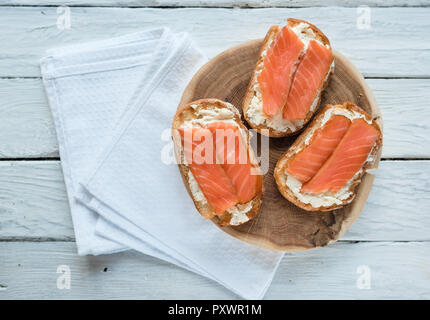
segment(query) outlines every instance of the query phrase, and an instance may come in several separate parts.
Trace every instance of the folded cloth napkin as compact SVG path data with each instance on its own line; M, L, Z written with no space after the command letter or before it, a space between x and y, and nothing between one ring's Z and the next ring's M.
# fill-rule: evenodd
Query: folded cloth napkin
M215 280L243 297L254 299L262 298L270 283L282 257L281 253L260 249L234 239L198 214L183 185L177 166L171 161L173 153L170 137L170 125L182 92L194 73L206 60L186 34L172 34L168 29L159 29L78 46L51 50L41 62L42 73L58 136L60 152L79 253L84 254L108 253L131 248L167 261Z
M144 73L154 53L154 48L164 45L167 40L173 37L166 29L158 29L107 40L49 50L48 56L41 60L41 70L57 133L62 164L79 254L106 254L127 249L127 247L95 233L96 221L100 220L99 215L75 200L78 178L85 177L85 171L89 165L97 156L97 150L112 130L123 112L138 83L142 81ZM147 253L165 260L169 258L152 247L147 247Z

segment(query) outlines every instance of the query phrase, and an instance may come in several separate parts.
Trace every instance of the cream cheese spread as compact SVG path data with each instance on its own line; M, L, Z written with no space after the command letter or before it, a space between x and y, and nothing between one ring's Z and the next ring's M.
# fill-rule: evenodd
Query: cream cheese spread
M318 195L304 194L300 192L302 184L299 180L289 174L285 168L284 173L282 177L283 181L300 201L306 204L309 204L316 208L321 207L328 207L334 204L341 204L343 200L347 199L354 193L349 190L353 181L364 171L361 169L338 191L334 194L323 193ZM372 121L367 120L363 114L355 111L342 108L330 108L325 113L319 126L314 127L305 140L302 147L297 149L295 153L299 152L307 145L308 145L316 130L321 127L334 115L341 115L346 117L351 120L362 118L371 125ZM372 151L370 152L366 162L373 161Z
M258 76L261 72L264 66L264 58L257 66L254 75L254 83L253 90L254 94L249 104L247 111L247 116L250 122L257 126L261 125L281 132L290 131L294 131L298 128L302 127L304 123L304 120L296 120L292 121L284 119L281 112L274 116L268 116L264 114L262 106L263 102L261 88L258 81ZM322 44L324 44L315 38L315 34L308 24L304 23L300 23L292 28L292 29L305 45L304 51L306 49L310 40L315 40ZM321 89L319 89L315 98L310 108L310 112L314 112L317 106L319 98L321 94ZM274 39L268 41L268 44L262 53L262 57L266 57L267 51ZM326 82L330 74L334 68L334 60L330 67L330 70L327 74L324 80L324 84Z
M192 119L185 122L180 126L183 128L195 127L200 128L205 127L206 123L222 121L237 126L241 130L242 138L247 136L243 129L239 126L235 120L235 115L239 115L238 111L233 111L226 108L198 108L198 104L190 106L195 110L195 118ZM252 200L243 204L237 204L227 211L232 215L230 222L231 225L238 225L248 221L249 219L246 213L252 209ZM192 170L188 170L188 180L191 192L195 201L203 205L209 205L201 189L191 171ZM184 164L188 166L188 164L184 156ZM233 108L234 108L231 104L225 103Z

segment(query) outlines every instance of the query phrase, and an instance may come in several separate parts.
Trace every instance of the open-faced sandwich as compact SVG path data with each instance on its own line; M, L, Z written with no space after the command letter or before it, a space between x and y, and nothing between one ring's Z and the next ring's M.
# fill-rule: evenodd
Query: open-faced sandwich
M244 117L251 127L263 134L273 137L281 137L293 134L302 128L310 119L319 106L322 92L328 83L330 74L334 71L334 58L329 40L317 27L305 21L289 18L285 27L272 26L265 37L255 69L253 74L244 100L243 109Z
M279 160L274 171L274 176L279 190L285 198L299 207L309 211L317 210L322 211L327 211L339 208L351 202L355 196L355 188L360 182L367 169L372 168L378 152L382 145L382 133L378 124L363 110L349 101L342 105L328 105L323 108L313 121Z
M198 210L202 216L211 219L220 225L240 225L255 217L258 213L262 200L262 177L260 169L250 145L249 132L242 122L238 110L231 104L215 99L202 99L188 104L179 108L173 120L172 131L176 156L184 183Z

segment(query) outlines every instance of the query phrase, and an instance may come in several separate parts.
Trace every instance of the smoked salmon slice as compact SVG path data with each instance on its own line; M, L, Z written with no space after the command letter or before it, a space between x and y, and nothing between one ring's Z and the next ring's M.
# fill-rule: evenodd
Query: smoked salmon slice
M247 148L238 127L224 122L213 122L206 125L215 138L215 146L217 157L236 191L239 203L246 203L253 199L257 193L261 191L262 185L262 177L257 167L251 163Z
M371 125L362 119L354 119L351 125L329 158L310 181L303 185L301 192L306 193L318 194L327 191L332 193L336 192L340 189L361 169L367 158L369 153L380 135L380 132Z
M179 128L178 130L181 136L185 157L189 167L193 175L206 199L217 214L221 214L226 210L231 208L238 203L238 198L234 186L224 170L218 162L216 158L216 154L213 150L213 136L210 130L202 128Z
M266 115L271 116L277 115L285 104L289 93L293 74L295 70L298 59L301 54L304 47L303 43L294 32L286 25L279 33L267 51L264 61L264 66L257 79L262 91L263 111Z
M316 96L329 70L334 58L330 49L314 40L311 40L295 73L283 112L283 118L290 120L300 120L305 119Z
M325 123L324 127L318 129L310 142L310 144L297 154L288 162L287 167L288 173L299 180L304 183L310 180L318 171L333 152L348 129L351 123L349 119L343 116L335 115Z

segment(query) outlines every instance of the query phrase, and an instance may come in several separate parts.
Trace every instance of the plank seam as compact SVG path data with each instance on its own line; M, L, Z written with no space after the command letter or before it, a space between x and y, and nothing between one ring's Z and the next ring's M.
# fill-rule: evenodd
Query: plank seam
M5 238L0 238L0 243L5 242L69 242L76 242L74 237L54 238L56 237L3 237Z
M57 238L53 237L5 237L0 239L0 243L5 242L30 242L35 243L39 242L43 243L50 242L64 242L68 243L72 242L76 242L74 237ZM364 243L425 243L430 242L430 238L429 240L339 240L335 243L355 244Z
M366 79L387 80L412 80L421 79L425 80L426 79L430 79L430 75L392 75L394 76L386 75L380 75L382 76L374 75L368 75L364 74L364 78ZM24 80L42 80L42 77L38 76L0 76L0 80L19 80L23 79Z
M49 162L54 161L60 161L62 160L58 157L31 157L25 158L27 157L23 157L19 158L0 158L0 162L14 162L29 161L27 162L36 161L45 161ZM422 157L422 158L418 157L414 157L408 158L403 157L395 158L391 157L389 158L381 158L381 161L430 161L430 158L426 157Z
M197 5L193 5L185 6L187 5L178 6L174 4L170 5L155 6L135 5L128 5L130 6L122 5L106 5L76 4L78 5L71 4L66 5L72 8L141 8L164 9L185 9L189 8L212 9L259 9L282 8L288 9L311 8L319 8L330 7L332 6L316 5L308 6L304 6L296 5L298 6L280 5L254 6L247 4L243 4L227 6L219 6L211 5L205 6ZM374 5L368 7L375 8L380 8L384 9L395 8L429 8L430 4L426 5L421 4L417 5L410 5L406 3L402 5L388 6ZM47 4L41 5L19 4L0 4L0 7L19 7L42 8L58 7L61 5ZM358 6L350 5L337 5L334 7L347 8L355 8Z
M0 158L0 162L3 161L17 162L22 161L60 161L60 158L58 157L31 157L27 158L23 157L21 158Z
M367 79L388 79L393 80L412 79L430 79L430 76L428 75L416 75L418 76L410 75L398 75L400 76L394 75L393 76L387 75L380 75L382 76L374 75L365 75L364 73L364 78Z
M414 157L408 158L395 158L389 157L391 158L381 158L381 161L426 161L430 160L430 158L425 157L421 158L417 157L413 158Z

